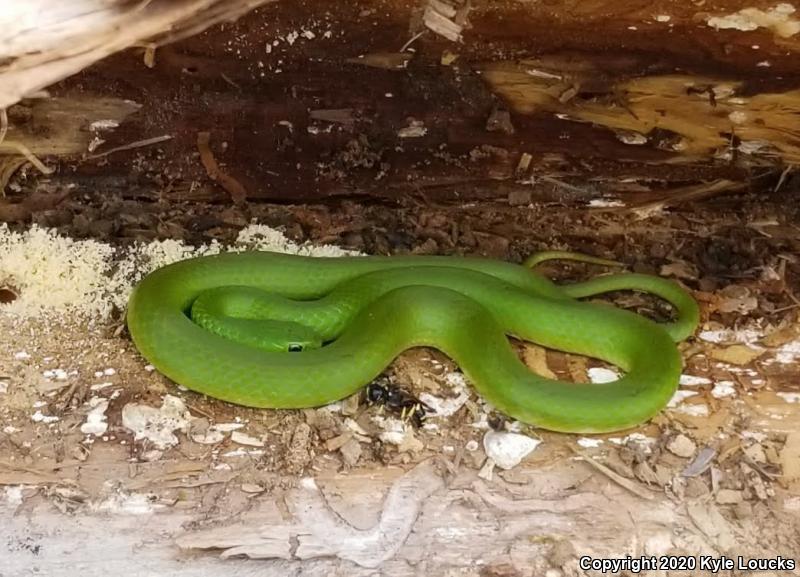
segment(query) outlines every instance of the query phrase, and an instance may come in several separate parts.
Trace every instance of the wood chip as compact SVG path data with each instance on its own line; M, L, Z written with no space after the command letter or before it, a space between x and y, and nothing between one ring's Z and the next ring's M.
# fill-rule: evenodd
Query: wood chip
M423 22L426 27L435 33L440 35L452 41L456 42L460 40L463 27L443 15L429 5L425 10L423 16Z
M660 276L672 276L676 278L687 280L696 280L699 275L697 267L693 264L683 260L678 260L662 266L659 272Z
M547 361L546 349L532 344L526 343L523 348L523 361L533 372L540 376L552 379L558 378L549 367Z
M339 435L326 441L326 450L333 452L338 450L348 442L354 436L348 432Z
M255 437L246 434L239 431L233 431L231 434L231 440L238 444L255 447L262 447L265 445L264 441Z
M781 484L787 487L790 485L798 485L800 489L800 432L795 431L788 434L784 445L780 452L780 458L782 471L782 475L780 479Z
M679 434L667 443L666 448L675 455L684 458L688 458L694 455L696 448L696 444L689 438L683 434Z
M715 498L716 502L723 505L737 504L743 500L743 497L741 491L726 489L722 489L716 494Z
M687 503L687 511L692 521L699 530L715 543L715 545L722 551L730 551L736 544L736 540L730 526L713 503L706 501L699 501Z
M352 467L356 465L361 457L362 451L360 443L355 438L351 438L340 448L340 452L344 461L348 466Z

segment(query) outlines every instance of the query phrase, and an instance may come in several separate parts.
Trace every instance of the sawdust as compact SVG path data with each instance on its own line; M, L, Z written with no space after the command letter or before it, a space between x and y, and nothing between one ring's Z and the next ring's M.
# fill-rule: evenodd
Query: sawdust
M119 248L93 240L76 240L59 235L55 231L34 226L23 232L11 231L5 223L0 228L0 286L12 287L18 297L9 303L0 304L0 311L24 318L46 315L53 319L60 315L74 314L95 321L104 321L115 309L123 311L134 285L151 271L177 261L204 255L216 254L223 250L238 251L252 249L308 255L331 256L357 253L330 246L302 245L291 241L281 232L263 225L252 225L241 230L234 244L226 249L214 242L196 247L189 246L184 242L171 239L138 244L128 248Z

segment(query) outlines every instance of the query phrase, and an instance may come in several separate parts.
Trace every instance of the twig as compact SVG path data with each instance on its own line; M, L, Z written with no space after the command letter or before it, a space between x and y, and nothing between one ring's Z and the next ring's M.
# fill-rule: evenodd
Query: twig
M777 193L784 183L787 177L793 170L796 167L790 163L782 172L777 183L776 184L773 190L773 192Z
M191 404L187 404L187 408L191 411L193 411L209 419L209 420L213 420L214 416L208 412L201 409Z
M740 192L748 187L747 183L733 181L726 179L720 179L707 183L677 188L665 191L666 196L658 200L624 208L622 212L632 212L640 219L647 218L668 207L673 207L685 202L696 201L718 195Z
M2 144L7 134L8 128L8 122L7 109L3 107L0 111L0 144Z
M423 30L416 34L412 37L401 47L399 51L400 53L405 52L408 47L427 32L427 29L423 29Z
M650 500L654 499L653 493L641 487L635 483L613 471L604 465L587 456L583 455L573 448L578 460L582 460L602 473L622 487L643 499Z
M139 148L156 144L173 139L173 135L163 135L157 137L136 141L131 143L112 148L103 152L85 157L89 160L104 157L113 153Z
M239 91L243 90L242 89L241 86L224 73L220 73L221 78L227 83Z
M538 176L537 178L542 181L550 183L567 190L576 193L586 196L589 196L593 193L589 190L576 186L570 184L549 176Z
M55 169L49 168L45 165L23 144L13 140L10 140L0 143L0 152L5 151L9 151L16 152L22 155L35 167L41 172L46 175L52 174Z

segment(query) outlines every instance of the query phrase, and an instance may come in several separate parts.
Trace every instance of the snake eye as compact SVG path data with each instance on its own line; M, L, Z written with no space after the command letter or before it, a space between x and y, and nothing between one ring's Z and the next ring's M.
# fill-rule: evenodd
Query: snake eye
M288 352L300 352L303 350L303 346L301 344L295 343L291 343L293 344L288 345Z

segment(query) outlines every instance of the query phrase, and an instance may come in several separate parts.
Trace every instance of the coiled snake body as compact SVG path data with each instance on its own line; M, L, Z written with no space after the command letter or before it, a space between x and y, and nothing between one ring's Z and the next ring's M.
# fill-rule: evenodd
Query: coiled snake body
M224 253L182 261L154 271L137 286L130 299L127 320L131 336L142 355L168 378L192 390L230 402L253 407L292 408L321 406L348 396L378 376L401 351L421 345L437 348L452 358L483 397L508 416L547 429L569 432L608 432L632 427L652 417L667 404L677 387L682 363L675 342L684 339L695 329L699 316L696 302L674 282L646 275L614 274L560 287L526 266L488 259L432 256L315 258L266 252ZM560 382L535 375L519 360L507 336L563 351L601 359L619 367L625 374L616 382L597 384ZM619 289L644 290L668 300L677 311L677 321L660 325L634 313L603 304L582 302L579 298ZM528 264L555 257L599 261L569 253L543 253L530 259Z

